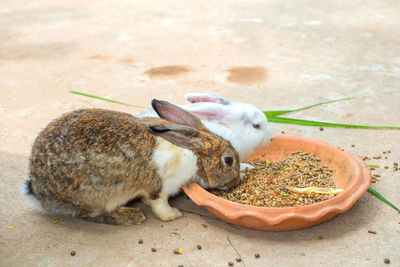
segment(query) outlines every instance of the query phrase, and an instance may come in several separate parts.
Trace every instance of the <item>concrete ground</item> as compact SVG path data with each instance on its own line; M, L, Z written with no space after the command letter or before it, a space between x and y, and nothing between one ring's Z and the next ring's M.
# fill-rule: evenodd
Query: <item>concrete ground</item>
M70 90L85 92L148 107L152 98L160 98L180 104L186 103L182 95L187 92L211 92L233 100L251 103L264 110L300 107L321 101L363 93L367 95L353 100L319 107L291 115L297 118L375 125L400 125L400 6L398 1L361 0L347 1L287 1L283 0L247 1L236 0L228 1L92 1L8 0L0 2L0 266L228 266L229 260L238 266L384 266L384 257L391 260L390 266L400 266L400 214L367 193L347 212L321 225L300 231L284 232L255 231L228 225L220 221L188 213L183 218L167 223L157 220L146 207L147 220L141 226L123 227L98 224L41 213L20 195L20 184L28 178L28 159L33 139L50 121L65 112L84 107L103 107L137 114L144 108L133 108L71 94ZM368 161L382 165L375 173L381 174L381 180L371 186L400 207L400 172L391 170L393 162L400 161L400 131L368 130L307 127L272 124L273 130L311 138L317 138L361 156L383 156L380 160ZM210 216L203 208L196 206L182 194L170 200L173 206ZM237 254L227 240L228 236L244 261L236 263ZM177 256L173 253L173 248L183 248L183 253Z

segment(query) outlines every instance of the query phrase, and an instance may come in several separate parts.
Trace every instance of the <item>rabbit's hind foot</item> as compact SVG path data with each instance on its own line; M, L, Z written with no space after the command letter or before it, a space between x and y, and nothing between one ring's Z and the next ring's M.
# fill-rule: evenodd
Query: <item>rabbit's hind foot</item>
M87 217L86 219L93 222L103 223L115 225L120 225L129 226L133 225L140 224L145 221L146 218L143 212L139 209L131 207L121 206L120 206L110 213L94 217Z

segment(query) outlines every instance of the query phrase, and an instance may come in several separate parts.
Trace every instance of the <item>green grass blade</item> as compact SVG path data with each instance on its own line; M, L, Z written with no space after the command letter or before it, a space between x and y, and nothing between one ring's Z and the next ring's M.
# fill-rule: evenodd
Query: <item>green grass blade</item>
M293 124L307 126L332 127L354 128L375 129L393 129L400 130L400 127L392 126L374 126L358 125L344 124L323 122L306 120L281 117L277 117L280 115L292 112L299 111L311 108L317 106L340 101L349 100L357 97L361 95L356 95L356 96L328 101L322 102L312 105L297 109L290 110L270 111L264 111L264 115L265 114L269 122L289 124ZM400 213L400 210L396 206L386 199L372 188L370 186L367 191L386 204L390 206ZM367 166L372 167L380 167L376 164L367 164Z
M393 204L381 195L371 187L369 187L367 191L385 203L390 206L398 212L400 213L400 209L398 208Z
M134 105L133 105L126 103L115 100L105 98L89 94L81 92L70 90L70 94L71 93L88 97L94 98L96 99L110 102L120 104L127 106L139 108L145 108L144 106Z
M245 266L245 264L240 254L236 248L234 247L230 239L229 238L228 236L227 239L229 243L235 251L241 260L244 266Z
M271 117L267 117L269 122L276 123L289 124L293 124L305 126L312 126L327 127L331 127L352 128L373 129L391 129L400 130L400 127L396 126L374 126L358 125L344 124L336 123L324 122L307 120L281 117L273 116Z
M349 100L356 98L362 95L365 95L365 93L362 93L354 96L343 98L332 100L322 102L311 105L304 107L296 109L288 110L269 111L264 111L264 112L267 116L269 119L269 116L276 116L288 113L300 111L312 108L318 106L331 103L342 101Z

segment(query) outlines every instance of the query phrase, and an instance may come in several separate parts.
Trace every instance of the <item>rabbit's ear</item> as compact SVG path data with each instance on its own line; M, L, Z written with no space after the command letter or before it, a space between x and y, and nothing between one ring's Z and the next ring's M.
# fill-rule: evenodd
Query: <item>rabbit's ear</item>
M179 107L168 102L159 100L153 99L151 103L153 108L161 118L181 125L185 125L193 128L202 130L206 129L200 120L200 119L193 115L187 111Z
M185 94L185 98L190 102L192 103L205 102L212 102L224 105L228 105L232 102L228 100L223 98L216 95L204 93L187 93L189 94Z
M228 106L222 105L215 103L202 102L202 103L189 104L184 108L198 117L203 120L230 124L231 123L237 123L242 121L246 119L241 110L237 110L232 106Z
M149 132L153 135L161 137L178 146L189 149L199 151L205 151L205 145L199 136L200 136L199 130L187 126L175 124L170 124L168 125L156 125L148 127Z

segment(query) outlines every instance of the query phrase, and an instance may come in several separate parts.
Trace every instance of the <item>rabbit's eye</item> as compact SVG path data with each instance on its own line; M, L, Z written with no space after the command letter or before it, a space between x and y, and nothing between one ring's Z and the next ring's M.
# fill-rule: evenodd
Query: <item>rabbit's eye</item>
M233 158L231 157L225 157L224 159L225 163L229 166L232 166L233 162Z
M253 124L253 127L256 129L260 129L261 127L261 125L259 124Z

